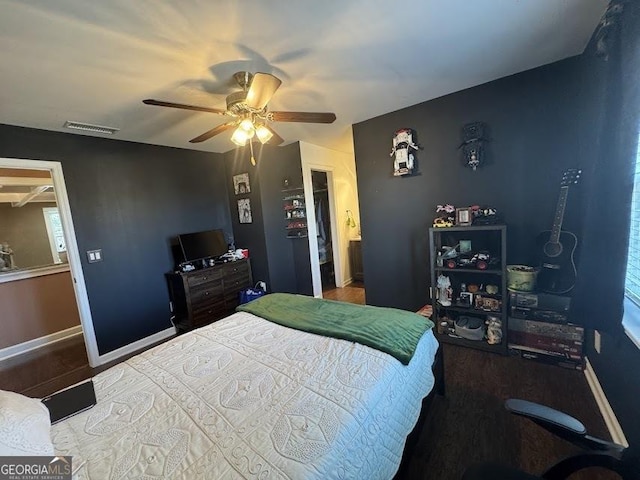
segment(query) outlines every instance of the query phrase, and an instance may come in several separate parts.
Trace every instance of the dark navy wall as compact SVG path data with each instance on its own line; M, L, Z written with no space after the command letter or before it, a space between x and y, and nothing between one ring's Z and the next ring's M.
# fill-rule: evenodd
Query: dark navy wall
M177 234L220 227L231 235L232 231L222 155L11 126L0 125L0 156L62 162L99 350L103 354L170 327L168 297L164 274L174 268L169 241ZM102 248L104 261L88 265L84 251Z
M291 186L302 186L302 171L299 142L282 147L256 145L255 150L256 166L251 165L248 148L233 150L225 154L233 225L237 246L250 248L251 262L255 281L266 280L269 291L307 294L312 295L312 285L308 242L306 238L300 239L287 239L285 227L286 223L283 208L283 182L285 178L289 179ZM237 214L237 198L250 198L254 215L253 224L240 224ZM232 188L232 178L235 174L249 172L252 192L248 195L235 195Z
M575 57L569 59L426 102L354 125L354 140L362 230L362 245L368 303L415 310L427 301L429 265L427 231L434 217L437 204L449 203L461 207L477 204L494 206L504 215L508 226L508 260L512 263L531 263L534 259L533 243L537 232L551 227L562 173L567 167L583 165L589 145L582 138L590 127L583 124L581 94L577 86L579 59ZM389 156L394 131L404 127L416 129L418 143L424 147L417 153L419 174L409 177L392 177L392 160ZM475 171L463 166L460 156L461 129L464 124L476 121L485 121L489 128L488 163ZM564 228L575 231L580 229L581 190L577 188L570 193Z

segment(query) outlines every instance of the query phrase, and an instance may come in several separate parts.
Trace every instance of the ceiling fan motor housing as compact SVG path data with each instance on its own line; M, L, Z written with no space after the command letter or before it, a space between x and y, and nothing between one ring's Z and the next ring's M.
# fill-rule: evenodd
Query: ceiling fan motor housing
M243 91L240 91L229 94L226 98L227 110L228 110L236 114L240 114L246 112L248 108L245 103L247 94L247 92Z

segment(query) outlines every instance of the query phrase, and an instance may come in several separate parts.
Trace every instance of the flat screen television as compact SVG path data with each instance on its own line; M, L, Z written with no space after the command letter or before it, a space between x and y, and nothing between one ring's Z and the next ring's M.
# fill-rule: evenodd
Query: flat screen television
M223 230L217 229L178 235L178 239L180 247L184 260L188 262L211 257L217 257L228 252L228 247L225 239Z

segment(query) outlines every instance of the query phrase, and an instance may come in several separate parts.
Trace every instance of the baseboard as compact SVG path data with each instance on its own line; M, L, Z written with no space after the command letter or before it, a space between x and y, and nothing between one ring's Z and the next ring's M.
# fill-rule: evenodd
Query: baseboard
M0 349L0 362L15 356L23 354L66 339L78 335L82 334L82 329L81 324L73 327L28 341L15 345Z
M94 367L101 365L117 360L122 357L143 349L157 343L176 335L176 327L171 327L150 336L144 338L120 348L99 356L99 361L98 365L90 365Z
M584 373L590 388L599 408L602 416L605 421L613 442L628 447L629 445L623 431L611 406L608 401L596 375L587 357L586 360L586 366Z

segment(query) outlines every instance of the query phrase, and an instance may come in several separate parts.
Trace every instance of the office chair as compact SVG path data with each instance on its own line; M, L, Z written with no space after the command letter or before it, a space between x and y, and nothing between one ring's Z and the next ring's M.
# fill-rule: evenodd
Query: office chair
M566 440L585 450L564 459L549 468L540 476L530 474L514 469L494 464L481 464L465 470L462 480L492 480L496 479L505 480L564 480L572 474L580 470L591 467L602 467L615 472L625 480L639 479L638 473L635 469L633 460L629 457L627 448L620 445L602 440L588 435L585 426L578 420L564 413L542 405L519 399L510 399L505 402L506 409L516 415L526 417L560 438Z

